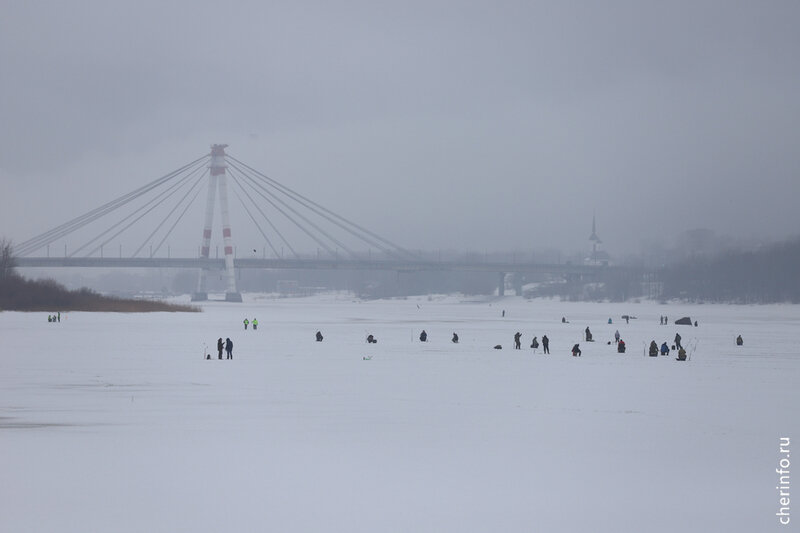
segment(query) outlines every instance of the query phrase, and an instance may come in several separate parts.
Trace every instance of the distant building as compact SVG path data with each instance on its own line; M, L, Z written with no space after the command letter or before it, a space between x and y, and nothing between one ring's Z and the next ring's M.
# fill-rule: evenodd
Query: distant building
M609 255L606 251L599 249L602 242L598 236L596 230L596 220L593 214L592 229L589 239L591 245L591 249L588 255L584 260L585 263L591 265L606 265L610 264L611 259Z

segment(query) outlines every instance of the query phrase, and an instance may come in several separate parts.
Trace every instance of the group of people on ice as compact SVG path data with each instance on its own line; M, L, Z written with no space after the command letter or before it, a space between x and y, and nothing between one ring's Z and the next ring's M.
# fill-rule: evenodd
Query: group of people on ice
M49 323L56 322L60 322L61 314L60 312L56 313L58 314L48 315L48 321Z
M258 321L257 318L253 318L252 324L253 328L253 330L257 330L258 325ZM245 318L243 321L244 326L244 330L248 330L248 325L252 323L247 319L249 318Z
M221 360L223 359L223 348L226 353L226 359L233 360L233 343L229 337L224 341L220 337L217 342L218 355L218 359ZM209 360L211 358L210 354L205 357Z
M665 340L659 348L655 340L651 340L648 351L649 356L654 357L661 355L669 355L670 348ZM681 344L682 339L679 333L677 333L674 339L674 343L671 349L673 350L678 349L678 355L677 360L681 361L685 361L687 356L685 348Z

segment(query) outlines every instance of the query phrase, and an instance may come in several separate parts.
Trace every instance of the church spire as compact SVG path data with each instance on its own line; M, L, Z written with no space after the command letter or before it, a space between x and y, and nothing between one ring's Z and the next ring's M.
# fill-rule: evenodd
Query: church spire
M588 240L595 242L594 243L598 244L602 243L602 242L597 235L596 230L596 224L595 215L593 214L592 226L592 230L591 235Z

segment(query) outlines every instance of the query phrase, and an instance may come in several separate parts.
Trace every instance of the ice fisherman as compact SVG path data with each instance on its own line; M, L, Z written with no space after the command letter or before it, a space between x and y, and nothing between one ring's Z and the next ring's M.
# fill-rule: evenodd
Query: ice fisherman
M549 348L549 339L545 334L542 338L542 344L543 352L544 354L548 354L550 353Z
M670 350L666 342L663 342L660 348L660 351L661 355L668 355Z
M249 323L249 321L246 317L243 321L245 331L246 330L247 330Z
M592 341L592 334L590 331L589 327L587 326L585 330L585 335L586 341Z
M254 318L252 322L253 330L257 330L258 322L257 318Z
M651 340L651 342L649 348L649 356L653 357L658 355L659 350L658 346L654 340Z
M521 349L521 334L520 332L516 332L514 336L514 348L517 349Z
M315 335L316 341L317 342L322 342L323 338L323 337L320 331L317 331Z
M619 340L617 344L617 349L618 353L625 353L626 349L626 345L624 341L623 340Z
M419 337L420 342L427 342L427 334L425 330L422 330Z
M620 342L620 334L618 330L616 330L614 336L616 344Z
M372 334L369 334L366 339L368 343L372 344L373 343L377 343L377 341Z
M233 344L230 338L226 338L225 345L226 355L227 353L226 359L233 359L232 351L233 349Z
M675 346L679 349L683 348L682 347L681 342L681 337L679 333L676 333L676 335L674 339Z
M453 332L452 342L454 343L458 343L459 342L459 338L456 332Z
M218 359L222 359L224 344L222 338L218 338L217 344L218 354Z
M581 351L577 342L572 348L572 355L575 356L581 356Z
M539 347L539 343L536 336L534 336L531 344L531 348L536 349Z
M685 361L686 359L686 353L685 349L681 347L678 352L678 358L676 358L680 361Z
M742 346L743 344L743 339L741 335L738 335L736 339L736 345L738 346Z

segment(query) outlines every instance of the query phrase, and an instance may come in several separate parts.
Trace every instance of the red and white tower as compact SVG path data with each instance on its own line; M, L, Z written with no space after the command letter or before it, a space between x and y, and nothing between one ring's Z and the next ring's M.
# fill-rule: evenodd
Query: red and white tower
M226 278L227 276L226 301L241 302L242 298L236 287L233 257L233 249L229 216L226 169L225 154L224 149L229 145L221 144L216 144L211 146L210 174L203 235L200 257L205 259L209 258L216 191L218 187L222 221ZM201 268L199 275L197 290L192 298L193 301L208 300L206 285L206 270Z

